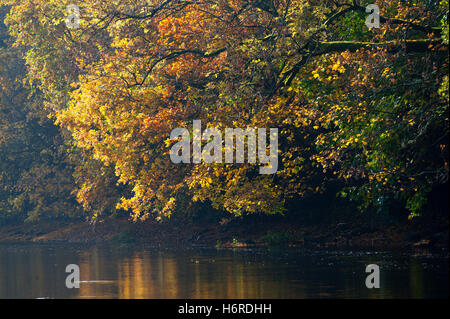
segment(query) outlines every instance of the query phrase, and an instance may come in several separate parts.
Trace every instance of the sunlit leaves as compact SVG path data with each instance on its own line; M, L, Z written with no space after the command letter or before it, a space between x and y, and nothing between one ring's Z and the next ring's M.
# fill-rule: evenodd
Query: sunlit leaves
M237 215L245 213L280 213L288 199L323 192L330 180L337 180L350 187L343 193L360 199L365 206L382 206L392 198L402 198L414 214L423 207L425 195L433 186L444 182L448 169L448 116L448 58L446 9L428 1L377 1L384 21L379 29L367 29L364 24L365 8L352 1L271 1L254 3L240 0L200 1L79 1L82 15L80 29L69 30L63 25L64 3L54 1L40 2L11 0L12 12L7 20L18 45L25 47L29 83L36 84L45 93L46 103L58 125L70 131L80 164L77 169L78 199L86 209L98 212L113 208L129 210L135 220L157 214L168 216L176 209L176 199L181 193ZM218 128L277 127L280 132L280 168L273 177L259 176L257 164L226 164L176 165L170 162L168 152L173 142L168 139L171 129L182 126L191 130L192 119L201 119L205 126ZM93 202L103 202L101 192L109 189L106 202L95 209ZM123 190L114 189L115 178Z

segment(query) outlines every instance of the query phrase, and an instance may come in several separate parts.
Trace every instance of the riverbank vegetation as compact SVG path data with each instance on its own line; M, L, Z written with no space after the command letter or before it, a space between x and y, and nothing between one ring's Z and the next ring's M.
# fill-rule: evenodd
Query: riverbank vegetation
M134 221L206 218L217 222L249 215L294 215L318 213L308 219L337 221L336 215L345 210L359 216L384 216L388 226L392 220L440 220L448 215L448 144L449 140L448 103L448 0L373 1L380 9L380 27L367 28L367 1L239 0L197 1L175 0L121 1L0 0L0 223L77 220L88 220L93 224L109 216L128 216ZM279 168L274 175L259 175L260 163L228 164L175 164L170 160L169 151L177 141L169 138L173 129L186 126L192 134L192 120L201 120L205 128L279 128ZM266 241L282 241L291 236L282 231L266 235ZM66 8L72 2L80 8L79 16Z

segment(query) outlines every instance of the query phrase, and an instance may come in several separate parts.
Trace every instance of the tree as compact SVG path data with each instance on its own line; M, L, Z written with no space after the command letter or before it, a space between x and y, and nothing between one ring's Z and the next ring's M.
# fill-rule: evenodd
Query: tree
M135 219L146 218L153 213L168 215L175 209L177 194L187 194L195 200L211 201L215 208L224 209L237 215L247 212L281 213L288 199L323 191L330 180L336 179L349 186L342 194L357 194L366 206L381 206L393 197L405 200L413 215L419 213L429 191L436 185L447 182L448 112L448 44L445 31L448 8L433 1L376 1L381 10L381 28L369 30L365 24L367 6L357 1L255 1L233 0L208 1L158 0L138 2L128 1L79 1L82 15L79 29L68 29L64 24L66 3L57 1L38 2L9 0L13 13L6 19L17 43L27 49L28 80L37 85L45 92L46 102L54 111L57 123L72 133L76 147L105 167L111 167L121 184L131 188L131 194L123 193L117 207L132 211ZM199 119L209 127L224 128L278 127L280 131L280 167L276 174L269 176L257 174L260 163L181 165L170 162L169 149L176 141L168 138L175 127L191 127L193 119ZM78 197L81 202L87 200L82 188Z
M46 117L48 113L42 108L42 96L38 90L33 90L23 81L26 73L21 50L12 46L12 40L7 34L7 30L4 24L0 24L0 172L0 221L17 220L35 221L40 218L61 217L72 217L80 215L80 211L76 206L75 198L71 193L73 188L72 167L68 161L63 137L57 127ZM6 7L0 7L0 22L8 11Z

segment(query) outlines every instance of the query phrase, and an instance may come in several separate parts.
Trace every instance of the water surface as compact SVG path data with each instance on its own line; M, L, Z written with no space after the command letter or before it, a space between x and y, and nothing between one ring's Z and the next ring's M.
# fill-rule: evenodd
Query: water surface
M239 249L235 250L193 249L177 250L148 248L140 246L118 246L110 245L100 246L16 244L0 244L0 298L284 298L448 298L448 254L432 254L426 251L404 253L291 249ZM369 264L379 264L381 271L381 289L367 289L365 285L365 267ZM66 276L65 269L68 264L77 264L80 268L80 289L68 289L65 285Z

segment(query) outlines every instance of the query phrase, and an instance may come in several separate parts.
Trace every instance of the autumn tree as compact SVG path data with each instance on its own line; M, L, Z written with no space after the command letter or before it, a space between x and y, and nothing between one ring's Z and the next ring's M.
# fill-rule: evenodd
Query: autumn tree
M403 200L413 215L419 213L431 188L447 182L448 172L448 57L448 3L431 1L375 1L381 10L380 27L370 29L365 25L367 4L359 1L245 0L194 1L174 0L128 1L78 1L81 11L79 28L68 28L65 22L67 1L1 1L12 6L7 22L17 45L26 48L27 79L44 91L46 106L51 109L58 125L70 131L77 151L84 154L83 166L102 167L102 172L113 172L127 191L115 192L107 203L116 201L118 209L131 210L134 219L145 219L153 213L169 215L175 210L178 196L189 196L194 200L209 201L217 208L239 215L246 212L281 213L287 200L323 191L332 179L348 186L341 194L360 200L364 207L381 206L391 199ZM173 164L168 154L175 140L170 140L170 132L177 127L191 128L194 119L200 119L205 127L226 128L276 127L280 132L279 170L273 175L258 175L260 163L230 164ZM88 208L89 198L102 198L89 193L104 178L91 168L78 192L78 200Z
M8 8L0 6L0 221L34 221L40 219L59 217L72 217L81 215L81 210L77 209L75 197L72 193L73 188L72 167L68 161L64 139L59 130L47 117L47 113L42 107L42 96L38 89L29 87L25 81L26 71L21 50L13 47L13 41L8 35L6 27L2 22Z

